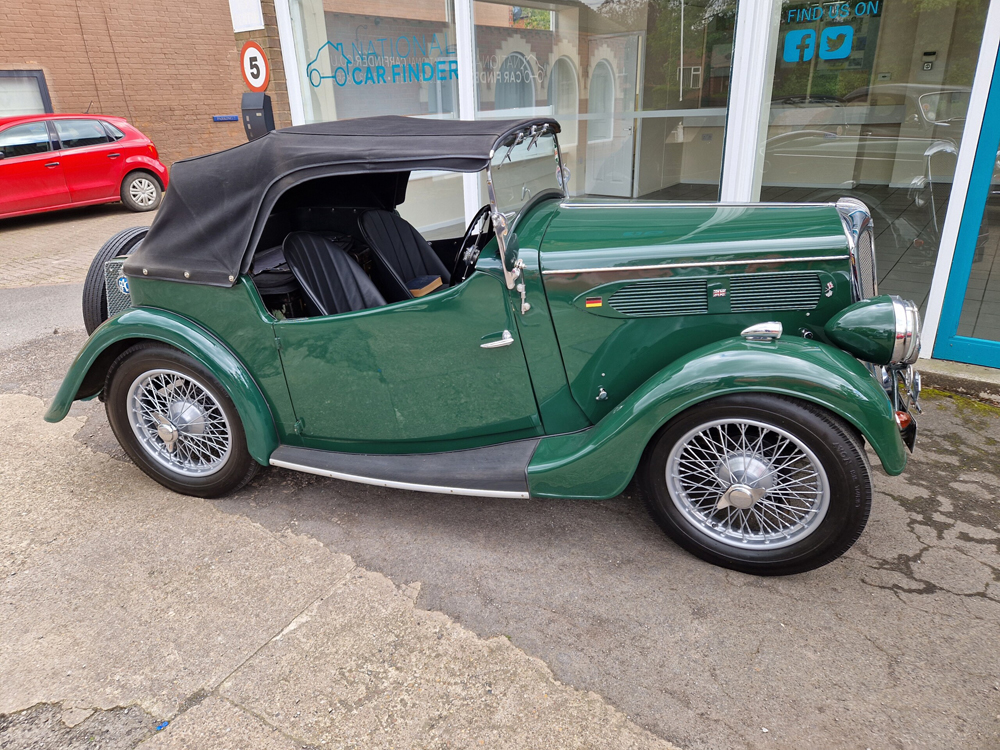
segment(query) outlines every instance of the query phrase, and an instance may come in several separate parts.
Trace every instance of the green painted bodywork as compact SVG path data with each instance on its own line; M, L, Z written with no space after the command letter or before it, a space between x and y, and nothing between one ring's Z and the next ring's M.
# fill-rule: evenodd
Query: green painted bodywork
M894 305L888 294L856 303L837 313L828 320L824 328L829 341L865 361L882 365L890 363L895 343L896 327Z
M85 377L102 353L117 345L127 346L145 340L158 341L172 346L189 355L207 368L231 396L243 424L250 454L259 463L267 465L269 457L279 443L269 405L246 368L227 346L192 321L170 312L153 309L129 309L106 322L94 332L72 364L68 373L45 415L46 421L57 422L65 417L75 399L93 396L103 388L103 376L93 392L81 392Z
M150 339L167 342L205 363L229 391L245 423L253 457L264 464L278 444L357 453L415 453L465 449L530 437L542 438L527 471L532 495L603 498L619 493L630 479L650 438L668 421L698 402L732 392L766 392L802 399L823 406L854 425L874 447L889 474L902 472L907 457L884 390L851 354L830 344L849 330L871 330L874 348L884 347L881 318L851 318L841 313L852 303L848 249L839 215L833 206L604 205L538 200L519 217L507 242L508 269L518 259L528 310L522 314L520 292L507 289L495 239L485 248L469 280L421 298L337 316L280 320L267 310L251 279L241 276L231 289L129 277L134 307L99 327L74 363L46 418L62 419L72 401L99 393L109 361L131 340ZM616 310L607 300L635 282L694 282L705 291L700 310L642 316ZM745 326L780 320L785 334L777 342L749 343L738 336ZM765 291L758 307L736 309L738 288L749 281L776 285L778 292ZM812 301L789 309L782 290L801 283L806 274ZM511 346L483 350L480 344L499 339L505 329L514 337ZM883 309L877 304L857 307L871 317ZM600 307L586 307L592 297L601 297Z
M800 399L822 406L854 425L875 448L887 473L894 475L903 472L907 456L885 392L858 361L846 353L823 343L804 339L780 339L774 342L749 342L742 339L726 339L693 351L678 359L632 392L592 429L569 435L548 437L541 441L527 469L531 495L545 497L611 498L621 492L629 482L649 441L665 423L695 404L723 395L744 392L769 393Z
M476 272L463 284L392 305L327 317L287 320L275 323L289 390L301 428L302 446L354 452L397 453L427 452L474 447L544 434L504 284L491 273ZM506 329L515 337L513 345L494 349L481 349L481 344L499 340Z
M565 203L547 227L541 252L546 294L572 392L586 415L596 423L661 368L705 344L735 336L751 324L777 320L791 336L805 331L822 336L826 320L851 302L848 249L840 217L834 206L704 206L596 207L576 208ZM727 287L733 275L786 273L816 271L825 290L814 309L780 310L777 299L767 301L760 311L732 312L727 304L731 296L711 297L714 288ZM651 280L706 281L705 313L630 317L619 314L607 303L612 294L626 284ZM601 308L585 308L587 298L602 298ZM580 273L564 273L573 269L596 269ZM798 260L818 257L830 260ZM685 267L647 268L666 265ZM608 398L598 400L602 390ZM694 265L708 263L735 265Z

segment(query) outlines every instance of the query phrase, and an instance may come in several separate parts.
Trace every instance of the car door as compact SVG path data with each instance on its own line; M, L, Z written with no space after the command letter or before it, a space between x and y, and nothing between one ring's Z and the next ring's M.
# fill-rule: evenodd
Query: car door
M540 421L527 368L503 282L491 275L479 271L460 285L422 297L376 308L332 316L279 321L275 325L285 376L305 446L337 450L381 452L424 452L488 444L541 434Z
M75 203L118 197L120 189L119 173L121 169L122 154L118 144L112 141L98 120L70 119L66 120L55 120L54 124L61 148L60 155L71 200Z
M68 203L69 196L60 160L57 153L53 153L48 130L44 121L11 126L0 132L0 209L0 216L52 207Z

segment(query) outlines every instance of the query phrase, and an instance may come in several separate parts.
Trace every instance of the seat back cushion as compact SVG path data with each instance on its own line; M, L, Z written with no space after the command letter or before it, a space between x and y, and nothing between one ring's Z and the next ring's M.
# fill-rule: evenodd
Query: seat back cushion
M450 274L444 264L419 232L397 213L384 210L370 210L361 215L360 226L363 236L373 251L376 261L376 280L388 299L398 301L412 296L406 286L408 281L423 276L440 276L444 284L450 284Z
M358 263L344 251L343 246L319 235L306 232L294 232L286 236L283 245L284 256L289 268L302 287L310 303L311 313L319 315L331 315L385 305L386 301Z

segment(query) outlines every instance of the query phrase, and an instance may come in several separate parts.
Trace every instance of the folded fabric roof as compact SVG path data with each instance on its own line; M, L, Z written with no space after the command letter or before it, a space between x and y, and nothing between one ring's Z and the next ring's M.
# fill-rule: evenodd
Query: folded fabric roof
M510 134L537 125L559 132L559 126L553 119L493 120L463 121L387 116L311 124L273 131L254 141L220 152L176 162L172 167L170 185L148 234L123 267L127 275L230 287L250 263L249 249L254 245L275 202L288 189L307 180L336 175L394 173L402 175L423 168L475 173L487 167L494 146Z

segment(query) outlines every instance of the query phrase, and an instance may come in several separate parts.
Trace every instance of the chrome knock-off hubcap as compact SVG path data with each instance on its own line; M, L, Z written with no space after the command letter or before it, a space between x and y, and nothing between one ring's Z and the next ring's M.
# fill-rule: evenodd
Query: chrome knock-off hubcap
M154 370L141 374L132 384L127 395L130 424L144 451L158 463L175 472L188 476L205 476L220 470L233 449L231 431L221 406L208 390L197 380L172 370Z
M744 548L778 548L795 543L814 531L824 519L829 506L830 490L825 470L812 450L792 434L775 426L751 420L717 420L694 428L678 440L667 457L666 480L672 501L685 518L701 532L728 545Z

